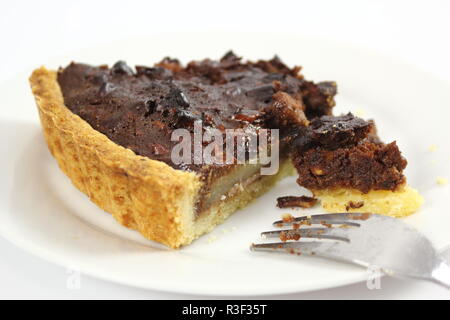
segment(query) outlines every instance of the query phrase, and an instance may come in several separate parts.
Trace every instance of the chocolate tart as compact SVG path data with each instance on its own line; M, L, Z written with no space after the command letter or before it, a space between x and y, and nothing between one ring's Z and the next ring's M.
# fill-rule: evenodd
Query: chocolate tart
M220 61L204 60L183 66L175 59L166 58L153 67L136 66L135 71L120 61L110 68L106 66L93 67L75 62L55 72L43 67L34 71L30 79L46 141L59 166L77 188L124 226L137 230L147 238L174 248L186 245L224 221L231 213L243 207L269 189L279 180L297 171L299 184L310 189L320 198L325 209L366 210L375 208L374 194L381 191L384 199L397 199L396 194L408 195L395 202L397 212L392 212L393 205L380 206L387 214L400 215L410 213L420 205L420 196L407 186L402 171L407 164L394 144L386 145L378 141L373 123L349 115L341 117L332 116L336 86L334 82L314 83L303 78L298 67L289 68L276 57L270 61L244 62L230 51ZM257 130L263 128L280 128L280 163L278 173L271 175L260 175L260 164L233 164L225 165L207 164L173 163L170 156L174 143L170 138L174 130L184 128L192 133L195 121L200 121L207 127L224 131L228 129ZM368 160L373 170L367 175L357 175L361 163ZM354 161L340 162L335 159L348 159L354 154L362 155ZM404 209L411 198L415 201L411 208Z

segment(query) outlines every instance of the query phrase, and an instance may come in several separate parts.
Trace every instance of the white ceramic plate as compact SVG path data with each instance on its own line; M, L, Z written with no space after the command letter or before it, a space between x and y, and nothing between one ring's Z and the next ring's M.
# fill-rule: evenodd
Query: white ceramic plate
M70 181L62 174L47 149L40 131L36 109L27 83L28 71L0 86L2 105L0 113L0 148L2 156L0 160L0 231L3 236L31 253L53 262L79 270L83 273L124 284L145 288L184 293L219 295L259 295L296 292L327 288L366 280L366 269L315 258L265 253L253 253L248 250L249 243L259 241L259 232L271 229L271 222L287 211L274 208L276 196L302 193L293 178L286 180L247 208L236 213L222 225L184 249L175 251L144 239L137 233L120 226L106 213L99 209L71 185ZM450 214L448 207L449 187L436 184L437 177L450 178L449 166L448 133L450 86L413 67L363 49L324 40L282 35L216 34L194 34L164 35L124 41L106 46L84 50L46 62L37 62L36 67L43 63L54 68L74 60L96 64L111 63L122 58L132 64L151 64L168 55L180 58L184 61L206 57L218 58L230 48L250 59L269 58L276 53L289 65L302 64L307 79L320 80L337 80L339 87L336 112L365 111L365 117L376 119L382 138L386 141L396 140L410 163L406 171L410 184L419 189L426 201L421 211L406 219L428 236L440 250L450 244ZM309 214L322 211L317 209L299 210L296 214ZM430 145L439 146L435 152L428 151Z

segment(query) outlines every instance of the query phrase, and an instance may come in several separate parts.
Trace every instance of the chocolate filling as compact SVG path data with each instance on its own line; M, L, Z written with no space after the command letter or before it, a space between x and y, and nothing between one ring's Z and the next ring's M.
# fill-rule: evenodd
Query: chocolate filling
M230 51L219 61L205 60L198 62L190 62L185 68L175 59L166 58L154 67L137 66L135 72L123 62L118 62L111 69L105 66L95 67L83 64L73 63L58 72L58 82L62 90L66 106L74 113L86 120L93 128L103 133L116 143L132 150L139 155L162 161L175 168L201 171L205 166L174 164L170 158L170 151L177 142L172 142L170 138L173 131L178 128L193 129L194 120L203 120L203 127L216 128L221 130L238 128L253 130L265 125L261 119L262 111L276 101L275 93L282 92L298 99L300 103L305 105L306 113L316 116L331 113L335 91L329 89L330 84L321 85L306 81L298 73L298 68L289 69L277 57L269 61L249 62L244 63Z
M136 66L134 70L121 60L109 68L105 66L94 67L85 64L73 63L58 71L58 81L67 107L86 121L96 130L104 134L115 143L151 159L162 161L174 168L198 172L204 184L197 206L199 211L206 211L219 197L214 192L214 183L236 170L235 165L203 165L183 163L175 165L171 160L171 149L178 142L170 140L174 129L185 128L193 135L194 121L202 120L204 129L215 128L223 132L227 129L257 130L261 128L278 128L281 132L281 158L285 158L289 152L299 173L298 183L306 188L316 189L342 187L351 187L366 192L372 189L383 189L392 190L405 181L402 172L406 164L395 143L386 145L380 142L376 136L374 124L350 115L335 117L331 115L336 89L335 82L314 83L306 80L299 74L300 68L288 68L277 56L270 61L244 62L231 51L218 61L209 60L193 61L184 66L175 59L166 58L152 67ZM243 172L236 175L247 179L250 173Z

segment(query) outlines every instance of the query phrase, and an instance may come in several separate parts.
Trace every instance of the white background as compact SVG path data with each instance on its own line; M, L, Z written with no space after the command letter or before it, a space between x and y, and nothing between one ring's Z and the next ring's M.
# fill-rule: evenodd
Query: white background
M450 22L450 1L293 1L245 1L241 0L211 1L96 1L0 1L0 82L21 71L30 70L53 57L68 53L75 50L130 37L166 32L214 30L223 31L285 32L330 38L347 43L358 44L407 61L424 69L449 82L450 78L450 46L449 42ZM134 289L101 281L82 275L80 290L69 290L66 285L68 274L66 269L45 262L26 253L0 238L0 298L79 298L96 299L100 298L127 299L215 298L180 295ZM396 299L450 299L450 291L425 282L382 278L380 290L367 290L365 283L334 289L294 295L270 297L300 299L320 298L327 299L365 298Z

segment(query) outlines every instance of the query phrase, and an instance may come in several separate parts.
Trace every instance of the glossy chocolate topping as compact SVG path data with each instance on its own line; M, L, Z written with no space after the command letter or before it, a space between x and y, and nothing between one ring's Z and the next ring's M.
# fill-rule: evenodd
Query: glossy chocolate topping
M199 62L190 62L187 66L183 66L175 59L166 58L153 67L136 66L134 70L121 61L110 68L106 66L93 67L85 64L73 63L59 71L58 80L67 107L85 120L95 129L103 133L116 143L132 150L137 154L163 161L176 168L199 170L196 166L174 165L170 159L170 150L175 143L170 140L173 129L180 128L193 129L194 120L202 120L204 127L216 128L221 130L237 128L250 128L267 127L261 115L264 109L272 105L276 99L276 94L285 93L297 101L308 118L331 114L331 109L334 105L333 97L336 93L336 85L331 82L315 84L305 80L299 73L300 68L289 68L276 57L269 61L244 62L230 51L219 62L207 59Z
M289 68L276 57L269 61L244 62L230 51L219 61L208 60L190 62L184 67L175 59L166 58L153 67L136 66L134 70L121 61L110 68L106 66L93 67L85 64L72 63L58 72L58 80L67 107L86 121L95 129L103 133L116 143L132 150L137 154L165 162L175 168L202 172L202 178L206 181L204 193L208 193L209 185L231 169L230 165L210 166L185 164L175 165L170 158L172 148L177 142L171 142L172 131L179 128L188 129L192 134L195 120L202 120L204 129L215 128L220 130L242 128L247 131L262 128L281 129L282 151L289 151L299 174L298 184L311 189L336 188L342 187L353 188L366 192L373 189L384 189L393 190L406 181L402 173L406 163L395 143L385 145L378 139L373 122L360 119L350 114L342 116L331 116L337 85L333 82L314 83L306 80L299 74L300 68Z

